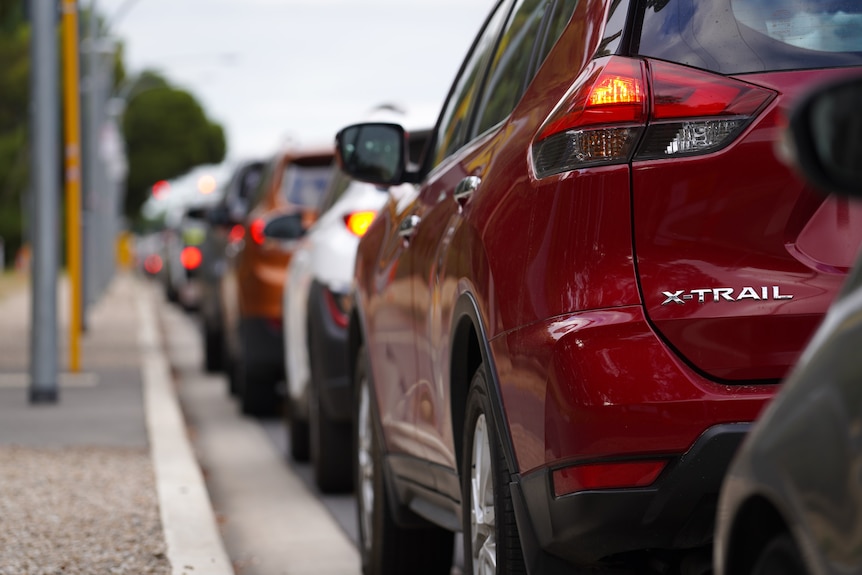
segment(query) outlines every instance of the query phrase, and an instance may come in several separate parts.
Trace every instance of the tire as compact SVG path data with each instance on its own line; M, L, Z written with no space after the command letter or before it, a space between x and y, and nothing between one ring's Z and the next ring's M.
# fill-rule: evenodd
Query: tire
M309 425L308 421L300 418L296 413L296 409L292 407L286 410L288 434L288 443L292 459L298 462L305 463L309 461L310 457L310 448Z
M268 371L247 362L245 358L245 348L241 357L237 358L235 365L235 375L238 391L241 411L245 415L256 417L270 417L278 414L278 399L275 386L272 376Z
M799 550L789 534L784 533L772 538L763 548L756 560L751 575L807 575L807 570L803 562Z
M222 333L204 326L204 367L206 372L211 373L216 373L223 370L225 366L224 355L224 351L222 345Z
M394 520L390 505L390 498L384 477L382 444L375 420L370 387L370 376L365 350L360 349L356 370L354 374L355 392L354 467L359 530L359 548L363 575L447 575L451 572L454 534L436 526L409 528L399 526Z
M487 378L484 366L480 366L473 377L468 395L466 413L462 468L462 510L464 557L464 575L526 574L526 570L510 491L508 487L510 473L502 452L499 432L496 428L491 407Z
M314 350L310 342L316 339L309 338L308 350L311 375L309 385L309 408L310 452L315 482L319 489L324 493L343 493L351 491L353 487L352 462L352 427L350 423L333 420L320 399L320 383L314 373Z

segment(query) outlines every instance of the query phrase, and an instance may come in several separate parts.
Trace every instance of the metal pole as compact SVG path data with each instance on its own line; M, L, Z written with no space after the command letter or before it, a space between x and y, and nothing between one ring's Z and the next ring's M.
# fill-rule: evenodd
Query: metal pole
M78 18L76 0L63 0L62 10L63 16L63 82L65 130L66 206L67 269L70 289L69 294L69 372L78 372L80 368L81 344L80 346L82 305L81 220L80 89L79 83Z
M56 403L58 399L57 370L57 319L58 217L59 175L57 171L60 136L58 89L58 59L56 33L54 28L56 6L52 3L39 0L32 0L30 4L32 13L31 68L31 113L32 133L31 176L34 186L33 279L32 277L30 372L29 398L31 403Z
M85 121L83 133L84 170L83 177L83 262L82 327L86 330L88 305L96 300L96 289L98 284L96 280L98 241L96 234L98 221L95 215L98 199L97 191L98 181L98 145L99 107L97 99L98 54L96 48L98 37L96 10L96 0L90 0L89 7L87 37L85 42L86 72L84 85L85 103Z

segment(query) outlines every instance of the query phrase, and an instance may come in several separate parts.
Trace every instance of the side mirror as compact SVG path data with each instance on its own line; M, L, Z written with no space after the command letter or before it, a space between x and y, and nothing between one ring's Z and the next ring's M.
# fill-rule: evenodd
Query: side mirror
M790 120L791 154L795 163L807 179L822 190L852 196L862 197L862 75L821 86L803 99L793 112Z
M263 232L264 236L279 240L294 240L302 237L305 233L305 229L303 226L303 216L300 212L299 213L283 214L275 217L268 222L264 227Z
M395 185L403 182L406 160L405 130L400 125L387 123L362 123L343 128L336 136L336 160L340 169L356 180L383 186Z

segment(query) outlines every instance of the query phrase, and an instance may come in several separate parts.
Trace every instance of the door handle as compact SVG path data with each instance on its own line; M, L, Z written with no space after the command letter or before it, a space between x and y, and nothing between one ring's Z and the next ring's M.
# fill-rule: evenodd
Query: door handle
M474 176L468 176L461 180L456 187L454 194L454 199L459 203L463 205L472 195L476 190L481 182L481 178Z
M412 214L402 220L399 225L398 234L401 238L408 239L415 233L416 226L420 223L421 219L418 215Z

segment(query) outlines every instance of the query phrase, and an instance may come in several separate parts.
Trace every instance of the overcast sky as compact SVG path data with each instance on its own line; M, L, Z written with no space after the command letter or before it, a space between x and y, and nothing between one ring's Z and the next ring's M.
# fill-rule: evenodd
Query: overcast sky
M201 101L207 114L225 127L231 159L270 155L289 139L307 144L330 143L338 128L360 119L372 107L383 102L397 102L432 122L458 67L491 6L493 0L82 0L82 6L94 5L108 19L113 35L124 42L126 63L129 74L155 68L173 83L190 91Z

